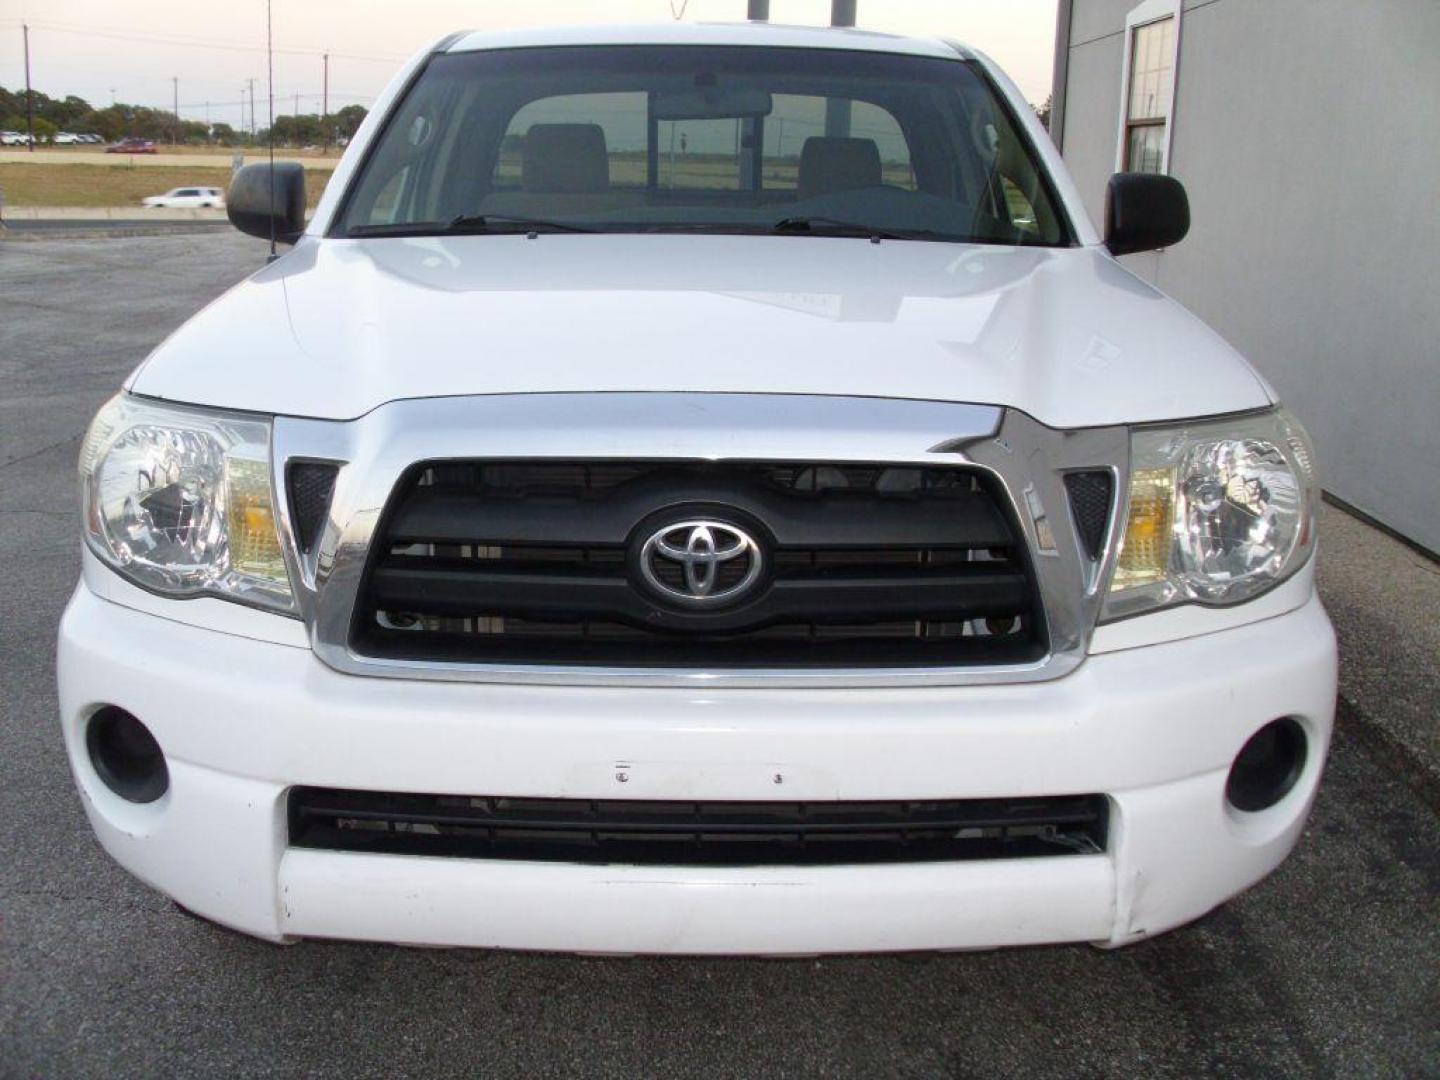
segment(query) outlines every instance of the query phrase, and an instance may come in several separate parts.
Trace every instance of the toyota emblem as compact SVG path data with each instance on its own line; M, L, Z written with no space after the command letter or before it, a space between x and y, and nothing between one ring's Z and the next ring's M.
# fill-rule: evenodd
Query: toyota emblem
M710 606L737 599L751 589L760 578L763 566L762 550L750 534L733 524L711 519L697 519L670 523L654 531L643 544L638 559L640 573L649 588L671 601L690 606Z

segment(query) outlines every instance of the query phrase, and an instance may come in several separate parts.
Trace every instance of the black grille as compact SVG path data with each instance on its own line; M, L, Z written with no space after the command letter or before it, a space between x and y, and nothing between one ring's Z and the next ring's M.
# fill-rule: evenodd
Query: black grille
M810 802L708 802L548 799L428 795L294 788L289 799L290 844L301 847L376 853L474 858L667 865L773 865L935 861L1054 856L1105 851L1108 801L1101 795L936 801Z
M352 646L363 655L443 661L722 667L899 666L1017 663L1038 659L1045 651L1044 630L1025 548L998 492L979 472L956 468L760 463L434 462L416 467L397 487L376 537L352 628ZM764 552L766 572L747 599L712 611L687 609L659 599L636 582L635 551L658 523L693 515L731 521L754 533ZM720 588L744 568L721 566Z
M331 464L309 463L292 463L288 468L287 475L292 519L295 525L296 538L301 550L306 553L313 551L323 529L338 468Z
M1097 560L1101 555L1110 515L1114 482L1112 473L1106 469L1067 473L1064 479L1078 533L1088 555Z

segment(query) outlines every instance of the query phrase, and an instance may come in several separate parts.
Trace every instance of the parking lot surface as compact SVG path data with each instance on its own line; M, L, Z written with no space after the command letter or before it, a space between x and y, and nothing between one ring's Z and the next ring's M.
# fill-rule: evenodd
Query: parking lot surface
M1440 1075L1440 830L1431 753L1437 731L1433 610L1440 570L1420 556L1327 507L1322 584L1342 638L1342 705L1328 772L1310 825L1296 852L1274 877L1196 924L1118 952L1073 946L976 953L783 961L589 958L310 942L277 948L192 919L110 863L91 836L67 769L57 725L53 680L54 630L79 568L74 461L87 418L156 342L219 292L261 264L264 245L232 234L133 239L0 241L0 866L0 1077L232 1075L360 1077L573 1074L620 1076L954 1075L959 1076ZM1390 559L1384 581L1375 581L1374 559Z

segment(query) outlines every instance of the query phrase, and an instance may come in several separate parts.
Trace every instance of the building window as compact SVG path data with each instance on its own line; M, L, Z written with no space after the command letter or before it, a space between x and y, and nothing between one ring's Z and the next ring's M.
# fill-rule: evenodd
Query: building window
M1122 171L1161 173L1167 172L1173 110L1180 15L1178 0L1147 0L1131 11L1127 19L1121 102L1120 133L1116 167Z
M1132 32L1131 49L1130 91L1127 108L1127 125L1125 168L1129 171L1156 173L1163 171L1165 133L1174 82L1173 56L1174 17L1165 18L1137 28Z

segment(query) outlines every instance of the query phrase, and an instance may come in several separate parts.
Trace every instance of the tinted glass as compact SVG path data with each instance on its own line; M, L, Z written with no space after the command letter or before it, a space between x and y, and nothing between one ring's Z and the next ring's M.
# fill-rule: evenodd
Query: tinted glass
M347 193L331 235L407 235L517 224L515 218L601 231L771 232L875 231L908 238L1016 244L1067 244L1071 236L1031 146L978 67L968 61L834 50L734 47L597 46L483 51L436 56L393 111Z
M1132 64L1128 110L1130 120L1164 119L1173 93L1174 18L1165 19L1139 27L1134 31L1132 41Z
M1129 127L1126 155L1126 168L1130 171L1152 173L1162 172L1163 149L1165 129L1163 124L1148 124Z

